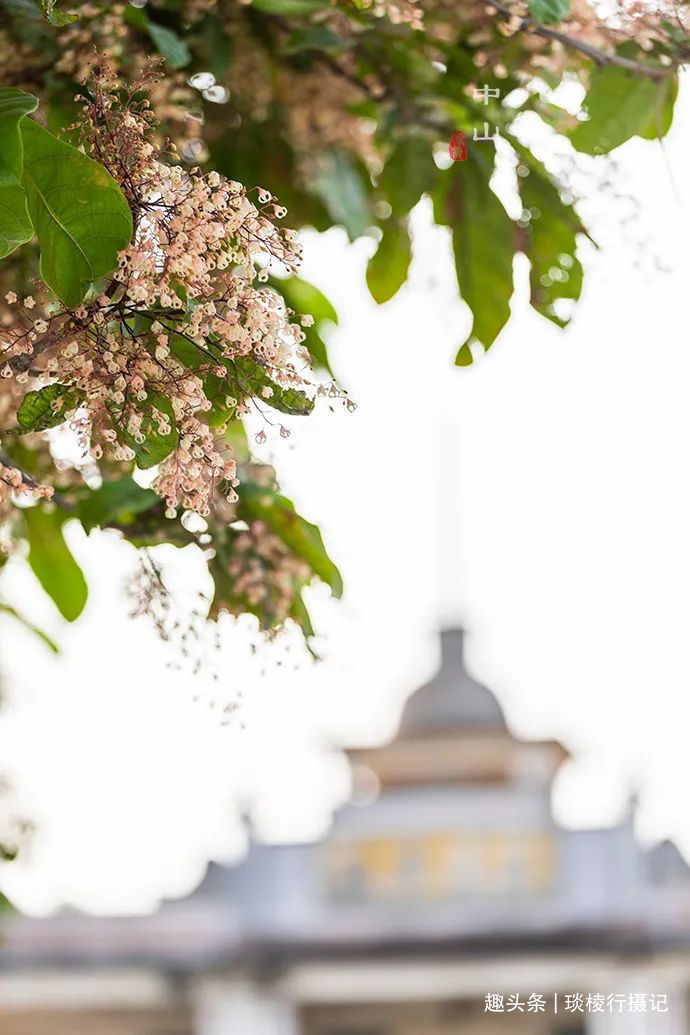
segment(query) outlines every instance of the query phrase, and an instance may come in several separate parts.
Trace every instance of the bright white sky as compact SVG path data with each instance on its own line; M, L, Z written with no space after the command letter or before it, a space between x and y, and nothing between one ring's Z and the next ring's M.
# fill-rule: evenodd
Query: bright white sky
M163 897L185 895L200 881L208 858L229 859L243 850L239 809L252 813L258 837L287 840L319 835L348 791L347 769L331 743L365 744L392 736L403 700L437 665L434 631L441 620L460 620L470 630L469 667L494 688L517 735L560 738L575 755L556 780L553 802L559 821L576 826L618 821L632 792L640 794L639 831L646 839L672 835L690 853L688 718L690 682L690 350L688 346L688 170L690 111L687 94L665 147L635 141L620 150L616 183L639 201L639 214L626 230L620 221L628 206L606 193L588 200L605 251L589 257L585 297L571 328L563 334L525 306L524 268L520 267L513 321L492 351L470 369L454 370L451 359L467 328L467 311L456 295L446 235L430 228L420 208L412 280L394 301L379 309L368 297L362 276L371 244L348 247L341 231L307 236L304 274L331 296L342 318L330 348L336 369L360 407L353 417L324 410L308 422L294 421L291 440L269 439L265 455L278 457L285 487L306 515L319 522L347 581L347 599L336 605L319 588L312 605L325 640L326 662L293 668L300 651L273 646L251 657L246 629L226 623L219 684L165 668L175 652L159 643L144 621L130 622L120 587L134 552L110 533L70 536L93 586L87 613L75 627L61 622L24 565L16 564L8 580L15 602L56 634L64 650L57 661L11 623L0 625L8 698L0 723L0 757L20 792L21 808L39 824L31 852L2 872L2 887L22 909L44 913L66 902L97 912L146 911ZM189 593L205 585L194 551L169 551L168 576ZM221 709L243 691L242 708L229 725L221 726Z

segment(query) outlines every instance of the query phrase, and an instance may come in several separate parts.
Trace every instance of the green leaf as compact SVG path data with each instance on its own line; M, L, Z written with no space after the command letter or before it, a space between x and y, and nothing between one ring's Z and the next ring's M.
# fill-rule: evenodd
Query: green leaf
M62 528L66 516L55 508L37 506L23 511L29 546L28 562L45 591L51 598L65 619L73 622L83 612L88 596L88 588L83 574L65 541Z
M176 359L190 370L196 371L208 366L210 359L198 349L191 340L181 334L172 331L169 336L169 346ZM153 319L149 313L146 318L151 320ZM153 352L153 344L150 347Z
M129 524L134 516L150 509L160 504L160 497L151 490L143 488L128 476L117 480L105 482L98 490L87 490L85 495L78 501L78 515L86 532L96 527L104 527L113 522L120 524Z
M33 20L38 20L42 18L42 14L35 0L0 0L0 6L4 7L13 15L26 18Z
M33 236L33 227L28 213L26 195L21 183L23 164L23 146L20 125L25 116L36 109L38 102L32 95L13 88L0 88L0 258L5 257Z
M468 344L464 344L459 349L455 359L455 366L468 366L472 364L474 360L472 352Z
M67 419L66 414L76 409L83 400L83 393L76 388L59 384L51 384L45 388L27 393L22 402L17 413L17 420L19 424L25 431L34 432L43 431L61 425Z
M283 279L272 278L270 283L283 297L287 305L298 314L310 314L314 319L314 325L304 328L305 338L304 343L309 353L315 368L322 368L332 375L326 344L321 335L328 324L338 324L337 312L323 293L312 284L296 276Z
M411 259L411 244L406 220L391 218L383 227L383 234L377 250L368 263L366 278L370 292L375 301L380 304L384 303L394 296L406 279Z
M275 383L261 365L248 357L240 357L234 360L222 360L244 396L253 396L283 413L295 416L305 416L311 413L314 407L314 400L298 389L284 387ZM268 398L264 399L261 391L265 388L270 388L273 394Z
M298 556L303 559L320 579L329 586L335 597L341 597L343 589L342 578L337 568L326 552L321 534L317 526L309 522L298 514L290 500L271 489L262 487L250 482L243 482L238 489L239 501L237 508L238 517L245 520L262 520Z
M343 150L330 149L321 154L317 173L312 178L312 189L321 199L334 223L344 225L350 240L354 240L364 234L374 221L366 180L363 172Z
M209 357L205 355L185 336L172 332L169 337L169 347L176 359L188 369L198 372L203 381L204 393L211 404L211 409L205 412L201 417L211 428L219 428L234 416L238 399L229 406L226 401L229 397L235 399L237 390L235 385L213 374L203 372L209 365ZM219 355L217 361L219 365L228 365ZM209 350L213 348L213 344L209 344Z
M677 76L668 76L657 83L657 95L654 116L646 131L641 132L640 136L646 139L653 140L658 139L666 135L671 127L679 85Z
M7 604L0 603L0 612L12 617L37 637L55 654L59 653L59 649L55 642L41 629L22 615L13 607Z
M253 7L265 13L290 17L297 17L311 14L329 5L329 0L253 0Z
M232 59L233 48L232 43L220 18L216 15L209 12L204 19L201 34L208 70L219 79L225 78Z
M562 20L569 14L570 6L570 0L528 0L528 6L530 14L536 21L547 24L557 22Z
M677 83L672 76L657 82L646 76L637 75L617 66L607 66L594 70L584 104L589 115L588 121L579 123L571 135L571 142L577 150L590 154L605 154L637 135L652 139L664 135L670 126Z
M208 374L203 377L204 394L212 405L210 409L203 414L202 419L212 428L220 428L235 416L238 400L233 393L234 389L226 380L213 374ZM229 406L227 399L235 400Z
M296 595L291 609L290 616L293 620L302 630L303 634L306 639L312 638L316 635L309 612L301 594ZM312 655L316 658L314 652L309 648Z
M436 179L438 171L433 159L431 143L428 138L420 136L406 136L397 143L384 168L380 178L380 184L395 215L407 214L419 200L423 193L431 190Z
M287 42L286 53L298 53L312 50L327 51L338 51L344 49L348 44L344 39L324 26L310 26L295 31Z
M188 65L191 60L191 53L186 43L174 30L151 21L147 19L147 30L150 37L159 52L173 69L179 69Z
M233 455L238 462L242 463L247 463L250 459L250 451L246 431L242 422L239 418L228 422L225 428L224 436L225 440L230 447Z
M297 276L293 276L283 279L272 278L271 283L283 296L287 304L297 313L308 313L314 317L315 321L328 321L334 324L338 324L338 315L331 302L317 287Z
M243 482L239 490L240 499L236 510L237 518L251 527L260 522L279 538L293 559L302 561L301 567L291 574L283 568L277 581L272 580L269 573L276 570L271 555L261 554L260 564L264 571L264 579L258 593L239 582L233 570L239 547L238 539L245 537L243 530L235 524L217 529L213 541L214 553L209 559L209 571L214 584L214 595L209 611L209 617L216 618L225 611L235 615L250 613L257 617L262 629L267 630L280 626L287 616L292 618L301 628L306 640L315 634L301 594L303 589L317 576L329 585L336 596L342 593L342 583L338 570L327 555L318 529L295 513L293 504L274 490L249 482ZM282 595L288 587L291 598L286 609ZM290 585L286 587L286 576Z
M436 196L435 215L451 227L457 278L462 297L473 313L473 327L464 346L478 341L487 351L510 317L510 300L513 289L513 259L515 248L514 227L503 206L489 186L491 167L471 158L468 162L457 163L445 173L444 194ZM466 365L468 348L457 356L457 365Z
M207 342L207 348L212 351L219 365L224 366L228 373L227 380L212 374L204 375L204 392L213 406L206 418L211 427L219 427L235 416L236 403L228 406L225 401L229 397L238 401L255 397L264 404L289 415L304 416L312 412L314 405L314 400L298 389L281 386L274 381L263 366L248 356L231 359L224 357L212 342ZM197 370L209 364L209 358L203 355L183 336L172 333L169 338L169 346L176 359L191 370ZM262 389L271 389L271 395L266 399L262 394Z
M525 149L519 147L519 154L528 174L519 178L519 187L524 210L530 217L524 233L523 249L530 261L530 300L533 307L544 316L563 328L569 321L569 316L559 313L558 301L562 299L576 300L580 297L583 275L582 267L576 253L577 235L585 231L573 207L562 201L556 184L543 166Z
M228 122L222 106L215 106L207 115L216 121L217 131L207 135L212 167L229 178L252 184L260 183L279 197L281 204L288 208L291 226L311 225L322 232L332 225L325 207L317 195L303 182L299 144L287 130L284 120L285 108L277 105L269 112L266 120L243 119L242 126L222 129L222 124ZM264 58L257 66L258 74L271 77L269 59ZM270 147L266 146L267 139L271 141Z
M62 27L77 21L77 15L73 13L68 13L62 12L56 9L58 0L41 0L41 10L43 14L51 24L57 27Z
M69 307L77 306L83 299L91 283L110 272L116 265L119 251L128 244L133 232L132 216L122 191L106 169L70 145L57 139L33 121L26 119L22 126L24 153L23 183L27 193L29 211L41 248L40 272L43 279Z
M137 466L141 469L148 469L162 463L179 443L179 433L171 401L166 396L149 389L146 402L137 404L139 410L145 414L139 429L144 438L144 442L138 442L127 430L127 415L124 409L109 403L109 408L115 424L118 437L134 451ZM169 417L170 432L163 435L158 429L158 423L153 413L154 408Z

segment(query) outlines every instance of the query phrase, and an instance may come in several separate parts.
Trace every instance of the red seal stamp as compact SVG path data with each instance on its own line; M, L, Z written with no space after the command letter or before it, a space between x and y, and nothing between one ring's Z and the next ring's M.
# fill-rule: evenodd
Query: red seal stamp
M464 161L467 157L467 138L464 132L457 130L452 135L449 144L449 152L450 156L453 161Z

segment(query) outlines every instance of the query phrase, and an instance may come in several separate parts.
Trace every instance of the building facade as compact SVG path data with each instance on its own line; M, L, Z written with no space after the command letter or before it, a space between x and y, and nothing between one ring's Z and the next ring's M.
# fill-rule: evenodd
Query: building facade
M495 696L467 675L461 630L443 632L441 670L408 701L396 739L384 747L352 751L354 801L337 813L330 836L315 845L253 846L242 864L228 870L212 864L199 890L184 902L168 903L153 917L102 920L69 913L42 921L13 917L6 922L0 954L0 1033L8 1035L347 1035L681 1035L690 1034L690 872L672 844L643 852L635 840L631 816L616 828L569 832L555 825L551 812L551 782L566 753L557 742L521 742L511 735Z

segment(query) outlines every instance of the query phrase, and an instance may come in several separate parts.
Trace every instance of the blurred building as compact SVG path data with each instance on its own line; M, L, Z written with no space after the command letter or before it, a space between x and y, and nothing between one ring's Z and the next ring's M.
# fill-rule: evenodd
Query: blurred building
M167 904L153 917L101 920L67 912L46 921L9 917L0 949L0 1032L4 1035L364 1035L683 1035L690 1031L686 1006L690 981L690 872L674 847L665 843L646 853L635 842L631 816L617 828L566 832L552 821L550 781L567 754L557 742L521 742L511 735L495 697L467 674L463 661L463 633L453 629L442 634L442 665L436 677L409 699L396 740L384 747L350 752L356 789L353 802L337 813L331 833L321 844L273 847L253 845L244 863L229 870L212 865L202 886L188 900Z

